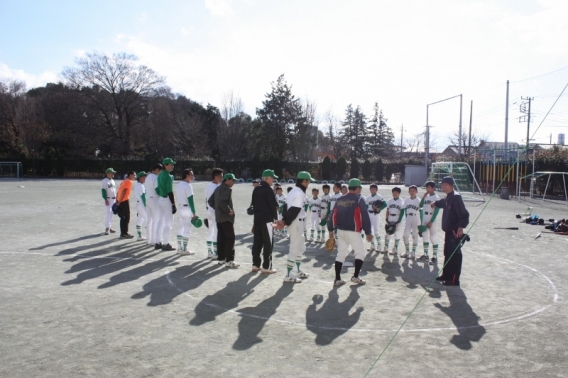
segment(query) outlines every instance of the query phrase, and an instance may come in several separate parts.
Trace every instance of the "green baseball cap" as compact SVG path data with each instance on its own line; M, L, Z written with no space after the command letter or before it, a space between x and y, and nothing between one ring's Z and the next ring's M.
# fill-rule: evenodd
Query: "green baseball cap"
M226 173L223 177L223 180L231 179L232 180L236 180L236 178L234 174L230 173Z
M267 169L263 171L262 175L263 179L265 177L271 177L276 179L280 178L279 177L275 175L274 170L268 169Z
M164 165L171 164L175 165L177 163L174 160L168 157L168 158L163 159L162 164Z
M306 180L306 179L312 182L316 181L316 180L312 178L309 172L305 171L300 171L297 175L297 179Z
M116 173L116 171L112 168L107 168L105 171L105 173Z
M196 228L198 228L202 227L203 223L203 221L199 216L195 216L197 217L191 220L192 225Z
M349 180L348 187L362 187L361 182L360 180L356 178L353 178Z
M137 173L136 178L137 179L144 176L147 176L147 173L145 171L141 171Z

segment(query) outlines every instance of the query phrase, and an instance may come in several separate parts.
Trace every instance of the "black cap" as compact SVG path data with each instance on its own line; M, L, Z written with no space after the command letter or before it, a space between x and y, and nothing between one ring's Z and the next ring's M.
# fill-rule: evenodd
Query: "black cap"
M442 179L442 183L446 183L451 185L454 186L454 180L451 176L447 176Z
M430 186L428 187L433 187L435 188L436 186L434 182L433 181L429 181L425 183L426 188L427 187Z

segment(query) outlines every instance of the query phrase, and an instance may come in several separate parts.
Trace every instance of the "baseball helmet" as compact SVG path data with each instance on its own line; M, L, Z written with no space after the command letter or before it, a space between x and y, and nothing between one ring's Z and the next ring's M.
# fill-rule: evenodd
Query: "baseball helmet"
M247 208L247 214L250 215L254 215L254 210L253 206L249 206L251 207Z
M326 219L322 219L319 224L321 226L325 226L327 225L327 221Z
M387 234L388 235L392 235L395 233L396 229L396 222L387 222L387 224L385 224L385 230Z
M198 228L202 227L203 223L202 219L198 216L195 216L197 217L191 220L192 225L196 228Z
M425 225L419 225L418 227L418 231L422 233L426 231L427 231L427 226Z

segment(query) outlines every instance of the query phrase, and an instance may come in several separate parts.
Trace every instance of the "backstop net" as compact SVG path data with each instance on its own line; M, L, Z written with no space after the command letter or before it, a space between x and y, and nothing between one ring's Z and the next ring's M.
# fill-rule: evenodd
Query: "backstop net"
M0 162L0 178L20 178L23 176L23 172L22 163L20 162Z
M461 162L438 162L432 163L432 167L428 181L432 181L436 184L436 188L440 191L442 178L450 175L454 180L455 184L455 188L461 195L464 201L477 202L485 202L481 190L469 165L469 164Z

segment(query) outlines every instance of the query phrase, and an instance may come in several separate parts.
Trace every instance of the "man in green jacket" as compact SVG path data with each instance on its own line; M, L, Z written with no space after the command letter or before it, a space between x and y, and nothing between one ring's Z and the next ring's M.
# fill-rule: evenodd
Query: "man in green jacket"
M215 211L215 217L218 229L217 239L218 257L217 261L219 265L224 265L228 268L235 269L241 265L234 262L235 250L234 251L235 241L234 223L235 217L232 199L232 187L236 179L235 174L228 173L223 176L223 181L217 188L207 202Z
M156 192L159 197L158 204L161 220L160 224L163 224L163 228L158 232L155 249L160 249L163 251L173 251L176 249L168 242L173 224L174 215L177 211L173 191L173 184L174 178L171 174L174 168L175 162L172 158L165 158L162 163L165 168L158 174Z

